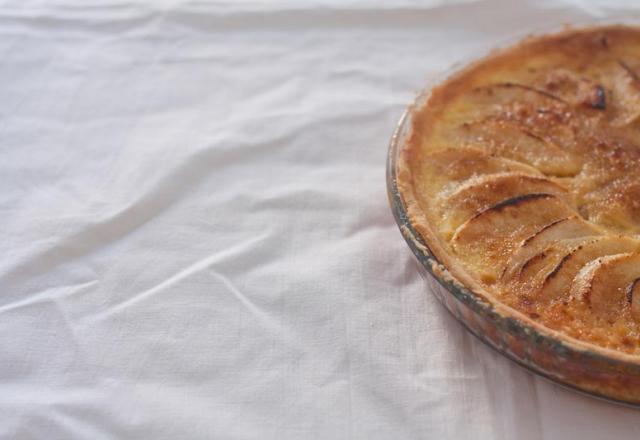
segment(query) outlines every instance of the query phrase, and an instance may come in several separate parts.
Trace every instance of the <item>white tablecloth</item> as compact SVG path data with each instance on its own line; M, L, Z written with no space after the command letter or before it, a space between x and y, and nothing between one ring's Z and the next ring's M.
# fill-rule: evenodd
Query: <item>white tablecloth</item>
M55 2L4 2L0 14L0 439L468 439L637 438L640 433L640 413L569 392L527 373L473 339L430 295L391 216L386 197L384 171L387 142L405 105L428 80L455 62L494 46L516 32L595 17L637 17L623 2L513 2L506 0L443 2L324 1L156 2L66 0Z

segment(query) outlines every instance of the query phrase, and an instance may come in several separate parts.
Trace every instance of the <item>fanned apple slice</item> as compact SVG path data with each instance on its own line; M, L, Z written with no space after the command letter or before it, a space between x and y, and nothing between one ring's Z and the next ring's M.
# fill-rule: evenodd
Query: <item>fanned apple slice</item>
M630 304L631 308L631 313L632 317L636 320L640 320L640 276L627 286L626 295L627 300Z
M625 176L614 181L590 194L585 198L587 202L585 206L589 219L593 221L606 226L615 230L627 232L640 232L640 180L631 178Z
M457 229L451 240L451 245L456 254L468 265L481 274L480 279L487 284L492 284L500 276L507 260L520 242L542 228L560 219L565 218L575 213L562 199L552 194L539 193L518 196L505 200L482 211L470 218Z
M419 187L418 194L425 194L430 197L440 194L443 190L447 193L455 190L460 183L476 176L506 172L543 176L543 174L535 168L512 160L497 157L479 149L470 147L461 147L459 148L448 148L436 151L426 156L422 161L419 177L416 182Z
M462 122L477 120L503 113L505 107L515 103L525 103L533 108L547 108L551 106L558 106L562 111L566 111L568 104L558 97L550 93L522 83L508 82L496 82L498 83L481 84L448 102L448 111L443 116L443 120L450 128L459 126Z
M529 175L520 173L511 173L507 172L480 176L468 180L462 184L442 201L443 205L448 209L443 209L443 228L453 231L465 221L474 215L504 200L526 194L545 193L567 198L567 189L545 177Z
M562 258L549 274L546 276L539 293L540 298L547 300L551 300L567 296L570 290L574 278L577 274L585 265L594 260L601 257L622 253L635 252L640 249L640 241L622 236L601 236L589 241L574 248Z
M582 268L576 276L571 289L571 295L575 298L585 301L596 314L608 320L613 320L620 315L629 303L628 294L630 290L632 296L636 281L640 276L640 253L623 253L598 258Z
M414 193L426 216L435 224L443 226L449 209L446 200L449 195L457 190L464 182L484 175L502 173L512 173L542 177L545 176L534 168L518 162L490 155L478 149L466 147L448 148L428 154L421 162L421 167L414 180ZM454 230L446 227L441 232L445 237L450 238Z
M595 81L580 75L570 70L562 68L557 68L545 73L540 79L541 84L537 86L550 93L575 107L585 108L602 111L607 108L607 92L603 86Z
M541 88L521 82L511 82L507 81L481 85L448 102L447 111L434 131L434 139L446 139L450 142L464 144L478 137L484 138L484 149L492 142L503 151L499 155L525 155L531 159L537 159L532 155L528 154L524 145L517 152L512 149L509 138L517 139L537 145L549 147L553 150L555 159L562 157L574 151L573 132L571 123L574 118L571 104L555 94ZM495 121L494 129L481 125L485 121ZM465 123L470 125L470 130L460 130ZM550 167L554 166L551 160L545 160L545 164ZM500 145L495 144L497 140L501 140ZM478 123L478 127L471 126ZM553 148L555 144L559 149Z
M520 274L526 264L530 271L536 260L532 260L535 256L539 261L543 252L545 257L547 257L553 254L554 249L547 249L551 244L564 240L576 238L601 235L603 233L595 226L585 221L580 217L576 215L572 215L558 220L547 225L522 241L508 261L501 279L507 281Z
M503 275L501 281L504 287L514 292L524 292L529 293L538 291L542 285L547 275L570 250L582 244L591 238L587 237L581 237L557 241L551 244L525 261L513 274Z
M543 107L546 105L557 105L564 108L568 108L571 104L557 94L540 87L520 82L505 81L487 84L476 87L468 94L466 98L477 106L494 104L495 105L503 105L512 102L524 102L533 104L539 107Z
M560 176L573 176L579 172L584 161L580 156L572 154L556 145L550 141L511 121L487 118L479 121L463 123L460 127L460 133L464 136L466 141L497 155L524 162L549 175Z
M612 69L606 79L608 80L613 93L612 108L613 118L611 122L613 126L623 126L633 124L640 118L640 71L636 62L628 59L616 59L617 67Z

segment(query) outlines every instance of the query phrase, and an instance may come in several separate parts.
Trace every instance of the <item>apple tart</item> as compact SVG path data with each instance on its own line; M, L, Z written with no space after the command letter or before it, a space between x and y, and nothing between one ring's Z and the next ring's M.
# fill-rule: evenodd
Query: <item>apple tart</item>
M609 26L565 31L551 35L526 39L517 45L493 53L463 69L432 89L424 103L413 109L410 130L399 157L397 184L411 223L438 261L470 290L564 336L629 354L640 354L640 29L626 26Z

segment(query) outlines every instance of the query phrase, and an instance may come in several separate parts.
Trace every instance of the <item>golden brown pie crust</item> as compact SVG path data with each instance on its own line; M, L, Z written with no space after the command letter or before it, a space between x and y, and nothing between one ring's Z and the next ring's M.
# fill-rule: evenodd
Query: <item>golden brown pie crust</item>
M529 38L512 47L495 52L460 71L432 89L426 102L412 111L410 134L403 145L398 166L398 187L413 226L446 269L465 286L525 320L541 325L562 336L631 355L640 354L640 259L640 55L640 27L608 26L564 31L556 34Z

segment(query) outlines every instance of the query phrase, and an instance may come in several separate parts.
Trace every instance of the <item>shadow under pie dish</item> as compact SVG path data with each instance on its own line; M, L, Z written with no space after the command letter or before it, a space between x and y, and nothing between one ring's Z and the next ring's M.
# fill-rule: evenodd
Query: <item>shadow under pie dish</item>
M640 404L640 27L615 25L566 30L553 34L530 37L509 48L498 50L456 72L422 96L405 114L390 144L387 179L391 207L404 237L425 270L439 282L433 292L469 330L513 360L550 379L590 394L636 405Z

